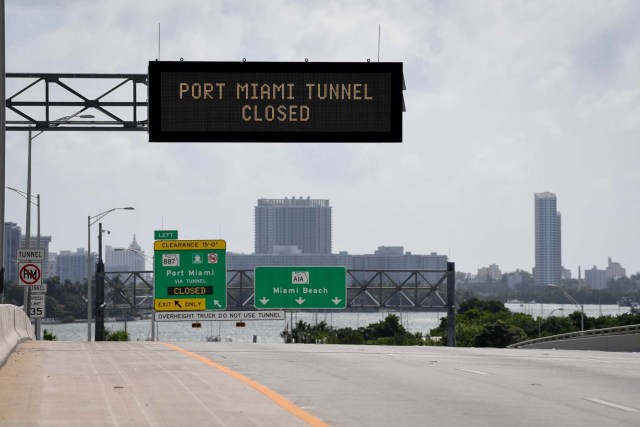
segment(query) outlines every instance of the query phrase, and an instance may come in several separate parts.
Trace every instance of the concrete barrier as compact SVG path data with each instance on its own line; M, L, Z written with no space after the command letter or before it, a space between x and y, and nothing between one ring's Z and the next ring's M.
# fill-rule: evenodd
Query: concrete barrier
M4 304L0 306L0 366L3 366L7 359L19 342L30 339L35 339L34 330L29 318L23 310L14 305Z

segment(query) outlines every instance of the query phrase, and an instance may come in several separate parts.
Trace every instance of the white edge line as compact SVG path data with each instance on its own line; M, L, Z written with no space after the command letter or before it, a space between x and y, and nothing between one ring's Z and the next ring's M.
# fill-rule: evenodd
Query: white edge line
M479 371L466 369L458 368L458 370L462 371L479 375L491 375L490 373Z
M618 404L597 398L585 398L585 400L598 404L606 406L624 411L629 412L638 412L638 409Z

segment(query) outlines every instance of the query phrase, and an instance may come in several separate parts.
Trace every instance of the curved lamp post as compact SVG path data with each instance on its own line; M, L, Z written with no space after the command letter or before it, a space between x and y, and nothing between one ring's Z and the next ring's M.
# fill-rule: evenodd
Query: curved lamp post
M113 208L97 214L93 216L88 216L88 226L87 269L87 318L88 340L90 343L91 339L92 307L91 304L92 299L91 284L91 226L108 214L116 210L134 210L134 207L121 207L117 208ZM100 234L103 232L100 229Z
M537 338L541 338L541 321L543 317L542 314L538 319L538 327L539 337ZM548 318L551 317L552 314L557 311L562 311L565 309L563 308L555 308L557 309L553 309L546 317Z
M27 177L27 189L25 197L27 199L26 226L26 247L31 249L30 240L31 235L30 226L31 210L30 208L32 195L31 192L31 175L32 141L45 131L40 131L34 135L31 129L28 130L28 154ZM80 113L84 112L87 108L84 108L71 115L62 117L53 121L58 123L55 123L51 126L57 126L69 121L74 118L94 118L94 116L90 114L81 115ZM25 287L24 294L24 307L28 314L28 306L30 302L30 290Z
M584 311L583 304L580 303L566 291L563 287L563 286L555 284L549 284L546 286L552 287L556 287L560 289L562 293L566 296L566 298L580 310L581 314L581 331L584 331Z

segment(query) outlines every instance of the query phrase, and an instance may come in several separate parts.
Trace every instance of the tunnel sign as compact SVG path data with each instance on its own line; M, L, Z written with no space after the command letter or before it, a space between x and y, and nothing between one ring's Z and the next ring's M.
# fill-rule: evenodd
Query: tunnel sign
M44 249L32 248L19 248L17 250L16 259L20 262L36 261L41 262L45 260Z
M346 269L342 267L255 267L255 307L259 309L270 309L274 308L289 309L344 309L346 305Z
M18 286L37 286L41 285L42 281L42 272L41 263L37 262L33 262L29 263L19 263L19 279Z
M226 274L226 242L222 240L160 240L154 242L154 274L155 278L154 307L156 311L191 311L224 310L227 305Z

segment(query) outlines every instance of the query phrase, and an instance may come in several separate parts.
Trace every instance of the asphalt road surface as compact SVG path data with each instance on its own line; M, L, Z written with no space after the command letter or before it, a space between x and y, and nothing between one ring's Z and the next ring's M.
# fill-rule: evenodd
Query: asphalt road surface
M549 350L473 349L465 348L354 346L214 343L117 343L41 342L22 343L0 371L0 425L21 426L44 425L172 426L176 425L209 426L294 426L299 425L372 426L640 426L640 354Z

